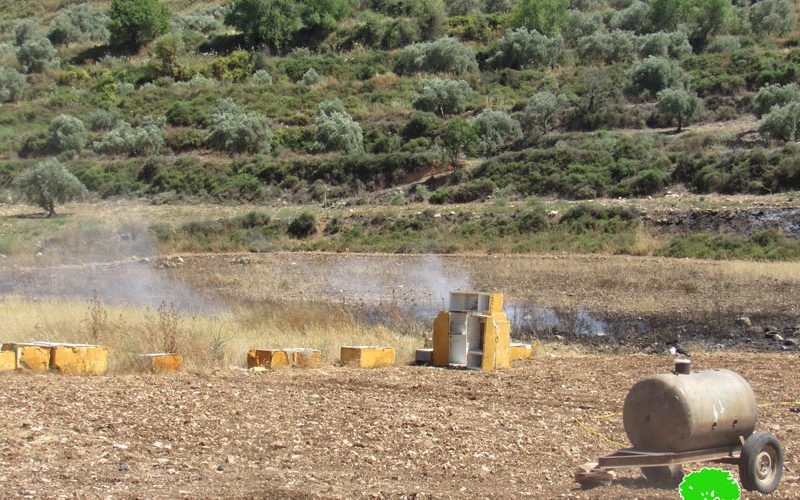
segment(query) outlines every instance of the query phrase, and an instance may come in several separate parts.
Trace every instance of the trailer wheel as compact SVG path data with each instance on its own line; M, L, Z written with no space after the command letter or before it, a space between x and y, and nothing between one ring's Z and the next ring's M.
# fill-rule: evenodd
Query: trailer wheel
M669 466L642 467L641 472L648 481L659 486L672 487L678 485L682 480L684 473L681 465L673 465Z
M770 433L756 432L747 438L742 449L739 461L739 476L743 487L748 490L768 494L776 490L782 478L784 459L783 450L777 438Z

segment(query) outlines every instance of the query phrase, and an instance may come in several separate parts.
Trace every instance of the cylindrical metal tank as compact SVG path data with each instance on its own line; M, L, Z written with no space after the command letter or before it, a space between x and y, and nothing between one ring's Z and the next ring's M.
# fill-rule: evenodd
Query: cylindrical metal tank
M757 406L755 396L749 383L735 372L724 369L714 369L682 374L660 374L641 380L632 387L625 400L623 412L624 428L629 439L635 449L645 451L677 452L737 445L740 436L747 437L754 431L757 417Z

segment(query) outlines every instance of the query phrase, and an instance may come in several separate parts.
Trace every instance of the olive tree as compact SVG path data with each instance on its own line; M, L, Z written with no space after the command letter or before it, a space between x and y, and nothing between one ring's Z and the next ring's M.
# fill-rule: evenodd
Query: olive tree
M563 39L559 36L549 37L534 30L529 31L526 27L513 30L508 30L501 41L495 54L486 61L487 65L494 68L508 68L519 69L533 67L553 67L563 61L565 52Z
M86 3L69 6L51 22L47 37L56 45L84 42L91 40L106 41L110 35L107 26L110 19L102 10Z
M463 111L467 100L472 93L470 85L465 80L448 80L435 77L424 81L420 91L412 101L412 106L416 109L422 111L435 112L442 116L449 114L459 113Z
M685 124L689 124L696 119L702 110L702 105L700 100L696 94L687 91L681 88L668 88L658 92L658 108L661 113L671 121L677 122L677 131L680 132Z
M769 84L760 88L753 102L753 112L759 118L768 113L774 106L783 106L794 101L800 101L800 87L794 83L783 85L776 84L772 85Z
M14 45L18 48L28 41L42 36L39 25L37 22L31 19L16 20L12 25L12 27L14 34Z
M798 121L800 121L800 101L793 101L785 105L773 107L769 113L764 117L759 125L759 132L766 138L779 141L788 142L797 140Z
M402 50L398 56L395 66L395 72L401 75L405 75L422 72L463 74L477 70L477 64L473 50L454 38L446 37L432 42L424 42L410 45Z
M83 198L87 192L86 187L71 173L65 167L58 159L53 158L42 161L35 166L24 171L14 180L12 186L27 202L37 205L48 212L47 218L56 214L55 209L55 203L62 203Z
M66 151L71 151L80 152L86 144L87 140L87 134L83 122L79 119L73 116L65 114L61 114L53 119L50 124L47 137L48 147L50 151L58 153Z
M473 119L472 126L478 139L477 148L479 153L485 155L490 155L495 154L503 149L510 144L522 138L522 132L520 124L506 113L501 111L488 110L484 110Z
M0 102L17 102L21 97L23 92L27 85L25 77L13 68L0 68Z
M760 0L751 6L750 11L750 21L753 31L758 34L769 35L785 35L793 31L797 25L797 19L794 8L794 2L786 0Z
M41 72L58 64L59 61L56 50L47 38L39 36L26 40L22 45L17 48L16 55L18 61L26 73Z
M649 18L650 12L650 5L640 0L634 0L628 7L616 12L611 19L610 26L615 29L633 32L640 34L649 32L650 28L650 22Z
M225 98L218 101L211 112L209 132L206 138L206 144L213 149L238 153L246 152L253 153L265 153L271 151L272 132L269 126L269 119L260 113L244 111L229 98Z
M641 62L636 64L629 70L628 75L631 81L631 90L637 93L645 91L654 96L663 89L680 85L682 85L686 79L686 75L680 66L674 61L661 57L649 57Z
M315 126L315 132L317 147L324 151L338 151L348 153L363 151L363 133L360 125L345 110L340 100L332 101L323 101L319 106Z
M539 130L544 134L549 133L554 127L558 125L569 109L570 105L568 97L562 94L558 94L548 91L543 91L532 95L525 108L522 119L522 125L528 131Z
M460 158L463 154L470 154L476 146L477 142L477 136L475 130L468 121L462 118L454 118L446 122L441 131L440 136L441 146L446 153L452 165L458 165Z
M159 151L163 144L165 135L164 128L165 118L153 118L148 116L143 118L142 123L137 127L133 127L129 122L120 122L100 140L94 142L93 148L97 153L112 154L123 154L134 155L153 154Z

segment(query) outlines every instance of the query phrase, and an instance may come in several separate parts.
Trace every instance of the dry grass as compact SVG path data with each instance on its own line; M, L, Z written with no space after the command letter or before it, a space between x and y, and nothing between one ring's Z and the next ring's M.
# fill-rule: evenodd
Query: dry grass
M135 367L137 353L176 350L184 356L186 368L192 370L204 370L232 365L244 366L247 350L256 347L306 347L319 349L324 362L333 365L338 359L340 347L346 345L387 345L397 348L397 364L403 364L413 360L413 351L422 345L421 336L405 335L382 326L368 326L358 321L352 313L342 308L315 304L272 305L250 309L235 315L183 315L167 306L156 310L104 305L93 302L50 300L26 300L16 297L4 297L0 302L4 323L4 337L0 340L9 342L35 340L73 342L97 342L110 348L110 370L117 372L129 371Z

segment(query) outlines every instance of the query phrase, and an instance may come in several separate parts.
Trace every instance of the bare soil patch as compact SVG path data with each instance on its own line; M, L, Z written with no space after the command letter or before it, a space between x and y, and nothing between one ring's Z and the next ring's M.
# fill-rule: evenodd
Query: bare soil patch
M626 442L620 416L607 416L620 411L626 392L639 377L670 370L671 358L659 356L546 356L520 363L503 372L485 373L414 367L366 370L336 368L251 374L234 371L167 376L76 377L16 374L1 377L5 389L0 396L0 487L6 496L41 498L71 497L172 498L354 497L423 498L549 498L568 496L579 498L676 498L676 491L650 487L636 470L623 471L614 486L582 491L572 482L575 467L617 447L576 425L576 419L611 440ZM796 355L721 353L695 356L695 368L727 367L741 372L753 386L761 407L757 429L776 434L784 446L787 461L782 486L771 498L800 498L800 470L796 456L800 446L800 415L789 410L800 405L771 404L797 400L796 381L800 373Z

